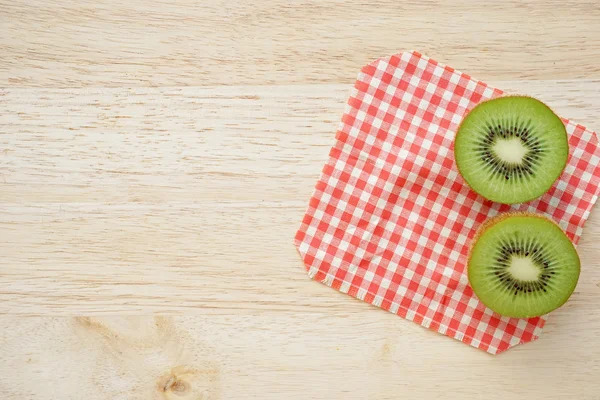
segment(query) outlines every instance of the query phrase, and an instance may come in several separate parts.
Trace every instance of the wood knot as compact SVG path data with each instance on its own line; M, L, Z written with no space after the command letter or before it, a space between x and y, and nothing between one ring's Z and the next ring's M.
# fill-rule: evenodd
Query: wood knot
M159 378L157 382L157 389L165 400L217 400L219 397L219 372L217 368L212 368L208 365L204 368L198 368L185 365L181 365L172 368L164 375Z
M191 391L191 387L189 383L173 374L168 374L158 379L158 390L166 395L171 394L182 397L187 395Z
M170 392L176 395L180 396L184 396L190 392L190 385L186 381L179 379L176 376L172 375L167 377L167 379L162 388L162 392Z

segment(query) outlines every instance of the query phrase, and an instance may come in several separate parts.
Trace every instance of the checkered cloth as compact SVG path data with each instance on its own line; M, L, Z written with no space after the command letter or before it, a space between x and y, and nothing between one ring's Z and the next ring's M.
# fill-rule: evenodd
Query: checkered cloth
M502 95L501 91L415 52L406 52L376 61L362 68L350 97L332 148L294 241L311 277L336 289L490 353L497 354L515 345L535 340L541 333L546 318L517 319L499 316L483 305L470 288L465 270L469 243L478 227L486 220L500 212L519 210L545 214L559 224L576 245L580 237L584 224L599 193L600 174L598 140L595 134L580 125L564 120L569 135L570 157L562 176L544 196L532 202L510 206L487 201L470 190L456 170L453 155L453 140L458 126L466 112L481 101Z

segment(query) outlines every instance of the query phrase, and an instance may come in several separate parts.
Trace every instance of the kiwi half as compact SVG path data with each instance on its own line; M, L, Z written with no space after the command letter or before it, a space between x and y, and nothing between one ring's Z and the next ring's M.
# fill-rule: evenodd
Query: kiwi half
M580 261L574 246L559 226L547 218L533 214L523 213L509 213L492 218L480 228L471 248L467 268L470 285L477 296L486 306L499 314L512 317L525 318L543 315L563 305L571 295L575 288L580 274Z
M457 132L454 147L455 160L460 173L471 188L486 199L506 204L512 204L530 201L547 192L565 168L569 151L566 129L560 118L542 102L534 98L521 96L506 96L482 102L470 111L463 120Z

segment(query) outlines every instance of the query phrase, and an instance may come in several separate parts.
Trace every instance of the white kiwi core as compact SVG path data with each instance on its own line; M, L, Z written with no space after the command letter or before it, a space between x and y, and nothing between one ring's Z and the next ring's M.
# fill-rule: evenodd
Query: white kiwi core
M526 282L531 281L537 281L541 273L540 268L532 261L530 257L514 256L511 259L510 265L508 271L515 279Z
M496 140L492 148L493 151L499 159L507 163L512 164L520 164L525 156L529 151L529 150L520 138L514 137L505 139L503 138Z

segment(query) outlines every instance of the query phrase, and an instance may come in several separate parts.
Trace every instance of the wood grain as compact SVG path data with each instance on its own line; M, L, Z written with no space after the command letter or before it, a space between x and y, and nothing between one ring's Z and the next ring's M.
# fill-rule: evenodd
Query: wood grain
M178 400L221 399L326 399L349 398L356 399L441 398L459 399L556 398L596 399L600 389L597 339L589 330L579 330L577 326L600 323L597 314L591 317L570 304L568 312L559 311L551 320L542 339L495 357L470 347L357 301L350 301L344 312L272 312L183 317L20 318L3 318L6 327L0 331L0 342L3 348L0 367L0 388L5 397L12 399L37 399L58 398L99 400L160 399Z
M509 0L483 3L475 0L348 1L344 0L239 1L223 0L184 1L104 0L100 1L38 0L18 1L0 0L2 29L0 35L0 81L8 85L35 87L122 86L161 86L235 84L267 85L272 84L351 83L358 69L372 59L406 50L415 49L483 79L498 78L511 79L524 78L547 79L600 77L600 35L600 3L596 0Z
M583 269L577 290L567 305L552 314L541 339L494 357L308 280L292 240L329 150L357 69L374 58L414 48L512 93L540 96L561 115L598 130L600 121L600 5L595 1L509 1L483 5L474 1L341 2L337 0L276 2L178 1L0 2L0 324L0 392L8 399L307 399L386 399L409 398L487 399L526 398L600 400L600 311L600 217L593 211L579 246Z

